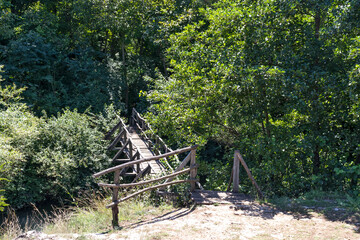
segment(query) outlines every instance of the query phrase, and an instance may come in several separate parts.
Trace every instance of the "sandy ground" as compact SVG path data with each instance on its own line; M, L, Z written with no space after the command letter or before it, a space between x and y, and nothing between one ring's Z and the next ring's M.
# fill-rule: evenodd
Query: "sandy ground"
M275 210L270 207L253 204L236 206L224 205L218 205L198 206L192 209L184 208L173 210L159 216L151 216L151 212L146 220L140 220L135 223L121 222L122 229L118 231L110 233L60 236L48 235L36 236L36 233L31 233L34 235L18 239L39 239L46 240L77 239L81 240L86 239L121 239L138 240L142 239L147 240L174 239L202 239L214 240L229 239L254 239L258 240L265 239L341 239L360 239L360 233L357 232L356 226L338 221L331 221L327 219L322 215L315 213L308 214L303 216L296 214L286 213Z
M303 216L293 215L275 211L270 208L258 206L248 206L244 205L237 207L227 205L215 206L200 206L193 210L187 209L180 209L147 221L141 222L131 225L124 225L124 228L119 235L109 235L108 237L114 239L147 239L151 240L160 239L246 239L349 239L360 239L360 234L356 232L354 226L340 222L334 222L327 220L322 216L318 214Z

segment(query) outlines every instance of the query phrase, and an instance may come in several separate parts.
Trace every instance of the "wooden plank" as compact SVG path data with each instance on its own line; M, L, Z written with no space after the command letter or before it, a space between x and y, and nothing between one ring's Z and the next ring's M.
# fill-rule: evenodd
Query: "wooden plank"
M193 146L184 148L176 150L172 152L166 153L161 155L155 156L148 158L143 158L132 162L126 163L113 167L107 169L97 173L93 174L93 177L96 178L105 174L116 171L116 170L124 168L139 163L147 162L170 156L181 153L185 152L190 151L197 148L197 144ZM118 157L114 158L115 159Z
M239 152L237 149L234 154L233 167L233 172L232 170L233 176L233 192L239 192L239 164L240 166L239 160L237 156L237 155Z
M191 193L191 199L198 204L237 204L245 202L249 202L254 200L254 198L248 195L242 194L241 193L227 192L212 191L206 190L196 190L192 192Z
M195 182L200 181L197 179L189 179L185 180L180 180L167 183L161 184L154 186L143 189L126 197L116 201L106 206L106 208L108 208L112 207L117 204L121 202L136 196L140 194L153 189L160 188L170 185L183 183L188 182Z
M235 153L243 166L244 167L246 171L248 176L252 182L252 183L256 189L259 195L259 197L263 199L264 197L264 196L256 182L251 173L246 163L243 159L239 151L235 151Z

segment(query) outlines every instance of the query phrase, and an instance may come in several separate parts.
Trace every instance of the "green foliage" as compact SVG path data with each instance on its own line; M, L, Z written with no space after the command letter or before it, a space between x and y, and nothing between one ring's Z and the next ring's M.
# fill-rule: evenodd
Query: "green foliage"
M6 111L2 111L0 115L0 127L5 130L0 135L2 139L0 162L5 164L5 172L9 181L4 183L3 186L6 190L6 196L13 207L19 207L30 202L36 202L51 198L55 200L60 197L66 199L71 199L79 194L83 189L95 187L91 175L100 170L106 168L108 161L105 151L105 143L102 139L103 135L93 124L92 118L85 114L81 114L75 111L66 110L56 117L47 118L38 118L27 112L16 109L9 109Z
M107 167L108 161L106 154L106 143L103 139L103 131L109 129L114 123L115 108L111 106L106 108L106 112L97 116L92 116L67 109L55 116L49 118L45 116L40 118L33 115L24 105L17 102L19 95L24 89L17 89L13 87L6 86L0 89L0 99L4 106L0 110L0 165L3 169L2 173L8 181L0 181L0 188L5 190L5 196L13 207L17 208L32 202L37 202L47 199L72 199L85 189L95 187L91 174ZM3 207L4 198L2 194L0 201ZM102 125L96 125L96 121Z
M239 149L253 172L256 179L269 195L277 194L296 195L311 189L338 190L359 189L359 176L353 167L349 171L347 166L359 165L359 124L357 116L358 112L358 26L349 30L348 25L354 26L354 20L350 16L356 17L360 6L352 1L320 1L315 4L295 1L260 1L250 4L246 1L218 1L211 7L199 11L202 16L196 23L188 24L181 32L170 35L170 47L168 51L172 75L168 78L160 76L154 80L154 90L147 93L147 97L152 104L148 118L160 134L168 137L169 142L177 146L196 142L204 145L209 139L217 142L230 154L212 167L228 177L233 149ZM217 184L212 188L223 188L224 180ZM244 190L250 190L250 183L244 183ZM336 175L334 169L340 169ZM345 175L342 171L348 171Z
M8 200L3 196L2 192L4 192L4 190L2 189L0 189L0 211L4 211L4 207L8 206L8 204L4 201ZM4 165L4 164L0 165L0 171L1 173ZM0 178L0 181L7 181L7 179L5 178Z

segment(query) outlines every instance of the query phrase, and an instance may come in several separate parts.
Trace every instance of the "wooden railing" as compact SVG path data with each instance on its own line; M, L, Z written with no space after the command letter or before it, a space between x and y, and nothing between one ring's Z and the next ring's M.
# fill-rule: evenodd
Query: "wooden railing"
M165 143L161 137L160 137L153 131L151 127L141 115L137 112L135 108L132 109L132 114L130 120L130 125L134 127L139 131L140 135L146 144L148 148L152 151L157 155L163 154L165 153L172 152L173 150L165 144ZM173 170L171 166L168 164L168 160L166 157L164 162L170 170ZM179 162L179 158L175 155L174 157L177 162Z
M166 153L160 155L147 158L142 158L131 162L127 162L117 166L112 167L97 173L92 176L95 178L97 178L106 174L110 173L114 173L114 184L100 183L98 184L99 186L112 188L113 192L112 197L112 203L106 206L108 208L112 207L113 222L112 220L113 227L118 226L118 204L123 201L127 200L140 194L147 191L151 190L165 187L171 185L188 182L191 184L191 191L195 190L196 184L200 181L196 178L198 165L196 163L196 151L197 145L193 146L180 149ZM185 152L189 152L182 162L180 164L173 173L153 179L146 181L139 182L135 183L120 184L120 175L123 170L134 165L159 159L177 155ZM125 188L145 185L156 182L160 181L165 180L163 183L145 188L128 196L118 199L119 188ZM176 176L190 172L190 179L173 181ZM187 164L190 161L190 167L183 169Z
M134 144L129 132L125 124L121 118L120 119L118 124L105 135L105 139L110 139L117 131L118 133L109 146L107 150L118 150L112 159L112 163L127 162L131 162L143 158L142 154L139 148ZM141 171L140 164L136 164L136 167L132 166L137 174L138 173L134 181L141 177L150 171L150 167L149 165ZM124 168L120 173L120 175L126 175L128 168ZM119 158L123 152L128 158L124 159L119 159ZM115 147L120 143L121 147Z
M239 192L239 179L240 163L241 163L245 170L248 176L258 193L258 195L262 200L264 197L264 196L255 180L252 175L246 163L238 150L235 150L234 157L233 167L232 172L228 186L227 191L229 191L231 186L231 183L233 183L233 192Z

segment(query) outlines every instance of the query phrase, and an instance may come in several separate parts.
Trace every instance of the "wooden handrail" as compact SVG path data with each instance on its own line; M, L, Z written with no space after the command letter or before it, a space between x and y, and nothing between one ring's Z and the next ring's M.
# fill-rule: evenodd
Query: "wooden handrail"
M163 158L190 151L195 149L199 146L197 145L195 145L193 146L180 149L167 153L156 156L146 158L142 158L138 160L131 162L126 163L116 166L112 167L102 171L92 175L94 176L92 177L96 178L111 172L117 171L116 170L131 166L135 164L137 164L154 160L159 160L157 159Z
M150 126L143 117L139 114L135 108L133 108L133 116L134 120L138 122L137 119L141 120L148 130L149 130L153 133L164 148L169 152L173 151L172 149L168 147L164 141L163 141L161 137L157 136ZM141 129L142 135L143 133L148 140L150 140L151 139L147 137L144 129L137 123L136 124L140 131ZM134 116L135 114L136 118Z
M130 187L139 186L151 183L162 180L167 179L172 177L177 176L190 171L191 169L199 167L196 165L191 167L174 173L151 180L134 183L124 184L114 184L98 183L98 185L102 187L117 188L125 188Z
M153 189L160 188L171 185L188 182L197 182L200 180L196 179L189 179L185 180L181 180L165 183L143 189L137 192L119 200L115 201L105 207L108 208L115 206L121 202L133 197L142 193Z
M106 140L110 138L111 136L116 130L118 128L122 125L122 121L118 121L120 122L112 128L105 136L104 139L106 139Z

